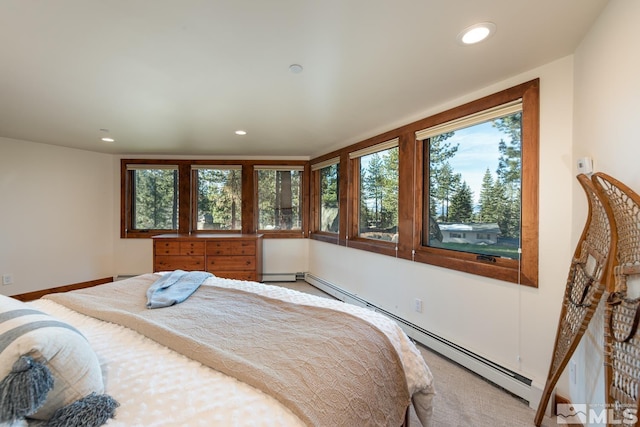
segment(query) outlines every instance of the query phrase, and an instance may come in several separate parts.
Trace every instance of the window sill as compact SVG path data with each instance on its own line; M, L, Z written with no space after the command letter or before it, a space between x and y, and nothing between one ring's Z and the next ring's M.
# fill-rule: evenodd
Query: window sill
M416 250L414 261L437 266L504 281L538 288L537 280L529 279L523 272L522 266L518 260L499 258L495 258L495 262L489 261L481 261L477 259L477 254L455 252L455 256L449 256L445 250L426 248Z

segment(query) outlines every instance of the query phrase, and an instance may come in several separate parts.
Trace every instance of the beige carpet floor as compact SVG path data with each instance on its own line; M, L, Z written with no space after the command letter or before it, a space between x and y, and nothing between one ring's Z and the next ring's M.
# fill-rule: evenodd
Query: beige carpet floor
M534 426L535 411L529 407L527 403L489 382L472 372L428 349L418 343L418 347L434 376L434 383L437 393L434 399L433 427L496 427L503 426L507 427ZM331 298L331 296L303 281L276 283L279 285L300 291ZM545 417L541 426L548 427L557 426L556 418ZM421 426L412 408L410 427L417 427Z

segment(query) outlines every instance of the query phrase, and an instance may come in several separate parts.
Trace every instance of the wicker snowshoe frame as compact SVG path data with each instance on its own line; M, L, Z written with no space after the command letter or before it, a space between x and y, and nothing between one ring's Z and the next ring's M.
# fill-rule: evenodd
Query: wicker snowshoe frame
M567 279L551 363L547 379L534 421L536 426L540 426L553 389L583 336L604 292L609 262L608 260L612 238L612 230L609 217L610 213L609 207L602 199L592 181L583 173L576 177L586 193L589 209L584 229L574 252Z
M638 413L640 374L640 336L637 331L640 314L640 271L640 196L624 184L603 173L595 173L592 178L598 191L606 196L612 212L616 237L613 242L607 287L608 295L605 310L605 379L607 386L607 403L614 413L608 419L608 425L619 425L622 421L626 425L638 425L632 421Z

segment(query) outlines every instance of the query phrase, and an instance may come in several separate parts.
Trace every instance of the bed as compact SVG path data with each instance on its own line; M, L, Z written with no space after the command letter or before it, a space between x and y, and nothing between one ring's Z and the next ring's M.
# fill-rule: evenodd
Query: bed
M260 283L210 277L185 301L169 307L150 310L145 307L146 292L163 274L154 273L63 294L52 294L28 303L29 307L76 328L87 340L98 361L104 386L103 393L118 402L115 415L105 423L109 426L207 426L401 425L408 422L408 406L411 401L423 427L429 426L434 391L431 373L416 347L393 321L378 313L338 301ZM289 329L276 338L263 336L268 328L264 310L274 306L287 317L273 321L285 330L288 324L296 324L316 337L325 333L312 329L316 324L322 329L336 329L336 335L329 335L319 342L307 341L307 336L294 338ZM369 338L355 336L349 324L358 324L366 335L381 335L379 347L370 347ZM341 317L357 319L334 328ZM199 336L213 337L211 343L191 339ZM228 323L229 316L235 312L244 317ZM262 355L278 353L272 361ZM169 326L158 326L168 317ZM329 355L338 354L337 360L329 360ZM180 323L180 331L172 322ZM354 353L356 360L347 360ZM353 416L360 419L355 425Z

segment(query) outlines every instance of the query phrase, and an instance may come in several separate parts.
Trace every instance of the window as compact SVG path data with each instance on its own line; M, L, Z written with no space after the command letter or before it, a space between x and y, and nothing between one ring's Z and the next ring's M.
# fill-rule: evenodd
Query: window
M178 201L179 196L178 185L178 167L174 165L132 165L127 167L127 176L130 182L131 203L127 220L129 231L147 232L154 230L161 230L166 231L177 230L179 210Z
M398 138L356 151L348 154L352 164L353 175L356 179L351 183L351 190L354 195L354 212L357 212L357 216L351 216L353 220L351 238L355 238L394 243L398 241L398 167L399 163Z
M537 286L538 276L539 83L536 79L420 120L318 158L318 164L311 163L314 170L314 239L524 285ZM344 190L338 206L342 222L337 237L321 230L321 216L324 190L320 181L319 172L329 157L348 159L348 165L343 165L338 187Z
M359 221L359 237L392 241L397 232L398 201L397 197L398 173L398 149L396 147L360 157L360 187L359 198L360 202Z
M339 156L316 164L312 164L311 168L317 188L316 206L315 207L317 213L316 220L316 232L337 233L339 232L339 168Z
M494 244L488 245L486 239L449 241L440 239L426 228L423 239L427 246L445 248L458 251L518 259L520 244L521 180L522 149L521 136L522 103L517 101L494 108L419 132L417 136L424 141L425 165L430 173L425 188L425 218L433 218L440 229L453 227L464 228L471 231L492 229L500 236ZM451 237L467 238L451 233Z
M415 133L422 158L422 174L416 188L422 187L421 210L421 222L423 226L417 239L421 243L416 252L416 260L527 285L537 286L538 232L537 194L538 190L538 81L535 80L443 113L429 120L433 124Z
M196 225L196 230L241 230L242 226L242 166L201 166L192 166L193 178L197 192L194 199L196 203L195 217L193 221Z
M257 196L258 231L275 231L302 230L302 203L303 187L302 183L303 167L279 166L256 166Z
M256 233L258 227L264 227L265 237L292 238L304 238L303 225L308 219L309 202L309 189L302 184L309 162L300 160L278 162L276 168L273 161L265 160L259 162L268 166L256 166L257 160L217 160L121 159L121 238L147 238L168 232L184 234L237 233ZM261 210L259 219L258 210L259 205Z

